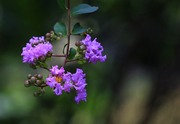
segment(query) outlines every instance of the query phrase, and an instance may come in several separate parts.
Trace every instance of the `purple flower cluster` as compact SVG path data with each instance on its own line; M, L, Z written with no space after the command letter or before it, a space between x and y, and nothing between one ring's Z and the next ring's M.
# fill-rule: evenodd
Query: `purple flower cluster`
M23 63L34 63L34 59L35 59L39 60L37 59L41 56L47 56L45 55L49 52L53 52L52 47L52 46L49 42L45 42L43 35L42 37L34 37L29 40L29 43L26 44L26 47L23 47L23 51L21 55L22 57L23 55Z
M86 49L87 47L85 55L85 59L86 59L90 60L88 62L90 63L91 62L95 64L96 64L96 63L99 59L101 62L105 62L106 56L107 55L103 56L102 57L103 48L100 43L96 42L96 38L97 39L96 37L92 42L91 39L90 35L87 34L86 38L83 40L79 42L82 43L86 46Z
M78 102L82 100L86 101L87 93L86 94L86 89L84 89L87 84L86 85L85 75L81 69L77 69L75 74L71 74L70 72L64 73L65 71L63 67L62 66L59 70L58 68L57 64L56 66L52 66L52 70L51 68L50 71L52 75L51 75L46 79L47 83L45 83L51 87L51 88L55 88L54 91L55 94L57 95L61 95L63 90L64 90L64 91L69 93L72 87L73 88L76 90L77 96L75 97L75 101L76 101L78 105L80 103Z

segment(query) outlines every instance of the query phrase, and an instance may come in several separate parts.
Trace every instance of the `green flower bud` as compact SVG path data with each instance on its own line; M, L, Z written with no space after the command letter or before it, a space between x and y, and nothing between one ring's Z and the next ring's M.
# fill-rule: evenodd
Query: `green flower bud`
M38 60L36 58L32 61L34 61L34 63L38 63Z
M79 64L83 64L83 60L79 60L78 63Z
M40 92L42 94L46 93L45 92L45 89L40 89L39 93Z
M75 57L75 59L79 59L83 56L80 54L76 54Z
M39 93L38 92L34 92L33 96L34 94L34 97L38 97L39 95Z
M61 38L62 37L57 37L57 40L60 40Z
M58 34L61 38L63 36L62 33L59 32Z

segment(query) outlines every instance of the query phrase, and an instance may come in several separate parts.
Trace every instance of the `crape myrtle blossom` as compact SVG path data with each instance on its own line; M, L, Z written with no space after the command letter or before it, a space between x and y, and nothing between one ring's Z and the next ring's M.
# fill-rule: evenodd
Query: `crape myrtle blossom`
M23 51L21 55L22 57L23 55L23 63L34 63L34 59L35 59L39 60L37 59L41 56L47 56L45 55L49 52L53 52L52 47L52 46L49 42L45 42L44 39L43 35L42 37L34 37L29 40L29 43L26 44L26 47L23 47Z
M91 41L91 37L88 33L86 37L84 40L80 41L80 43L82 43L86 46L87 50L86 48L85 58L83 58L89 60L88 62L90 63L91 62L95 64L96 64L96 63L99 59L101 62L105 62L106 56L107 55L103 56L102 57L103 48L100 43L96 42L96 38L97 39L96 37L93 41Z
M77 96L75 97L75 101L76 101L78 105L80 103L78 102L82 100L86 101L87 93L86 94L86 89L84 89L87 84L86 85L86 80L84 79L85 75L81 69L77 69L75 74L71 74L70 72L65 73L65 71L63 67L62 66L59 70L57 64L56 66L52 66L52 70L51 68L50 71L51 75L46 79L47 83L46 84L50 86L52 88L54 88L54 90L53 90L56 95L61 95L63 90L64 90L64 91L69 93L72 87L73 88L76 90Z

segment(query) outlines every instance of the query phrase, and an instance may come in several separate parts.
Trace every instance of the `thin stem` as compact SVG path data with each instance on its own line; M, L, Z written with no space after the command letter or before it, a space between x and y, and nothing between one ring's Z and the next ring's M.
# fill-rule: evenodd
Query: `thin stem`
M66 62L79 61L76 59L72 59L70 60L66 60ZM81 59L80 58L80 60L81 60ZM83 60L83 59L82 58L82 60Z
M33 83L34 86L43 88L44 87L49 86L47 84L43 85L36 85Z
M56 57L66 57L66 55L58 55L54 54L51 56Z
M66 56L63 64L63 68L65 65L67 60L69 48L70 42L70 34L71 36L70 31L70 0L68 0L68 43L67 45Z

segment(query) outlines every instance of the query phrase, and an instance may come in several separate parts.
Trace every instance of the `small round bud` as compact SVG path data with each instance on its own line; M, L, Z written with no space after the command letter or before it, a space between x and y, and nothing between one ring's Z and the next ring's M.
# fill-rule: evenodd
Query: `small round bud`
M79 60L78 63L79 64L83 64L83 60Z
M81 54L85 55L86 51L87 50L83 50L83 53Z
M83 56L80 54L76 54L75 57L75 59L79 59Z
M33 96L34 94L34 97L38 97L39 95L39 93L38 92L34 92Z
M81 50L78 51L80 52L78 53L83 54L83 51Z
M46 58L45 56L40 56L39 59L41 62L45 62Z
M33 76L37 78L38 75L37 74L33 74L35 75Z
M31 85L30 81L26 80L24 83L25 88L26 87L30 87Z
M41 83L41 81L40 80L36 80L37 85L40 85Z
M36 58L32 61L35 63L39 62L38 61Z
M85 45L81 45L79 48L82 50L85 50L86 48L86 46Z
M75 44L76 46L80 46L80 41L77 41Z
M88 60L83 60L83 63L86 63L87 61Z
M33 76L34 77L30 77L32 78L30 79L32 83L35 83L36 82L36 78Z
M28 74L27 78L29 79L33 76L31 74Z
M29 66L34 69L36 69L35 64L31 63L30 62Z
M49 38L50 38L51 34L50 33L46 33L46 37Z
M54 34L54 31L50 31L50 34Z
M38 74L37 78L41 80L43 78L42 74Z
M46 38L45 40L46 42L51 40L49 39L51 38Z
M45 55L48 57L51 57L52 56L52 52L51 51L47 51L49 52Z
M57 39L57 36L55 35L53 35L52 38Z
M56 40L60 40L62 38L58 37L57 36Z
M58 34L59 36L63 36L62 33L59 32Z
M45 89L40 89L39 93L40 92L42 94L46 93L45 92Z

